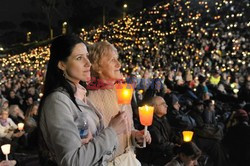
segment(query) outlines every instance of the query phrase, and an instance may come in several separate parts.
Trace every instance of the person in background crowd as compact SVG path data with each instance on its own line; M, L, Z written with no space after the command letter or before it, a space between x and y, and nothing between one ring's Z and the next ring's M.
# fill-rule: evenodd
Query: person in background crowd
M204 121L203 115L204 111L204 103L202 100L198 100L194 102L192 111L190 113L197 125L194 129L195 136L194 138L195 142L200 149L208 155L209 155L209 163L214 165L215 166L223 166L228 164L227 161L226 155L221 145L221 141L223 137L223 132L222 128L217 125L215 126L210 124L206 124Z
M207 80L206 76L202 74L201 73L198 77L199 82L199 86L198 84L196 95L199 97L197 98L204 100L209 99L209 93L208 89L207 84L206 85Z
M27 95L25 98L23 103L21 107L24 112L25 113L28 108L28 107L32 105L34 101L31 95Z
M25 118L23 111L20 109L18 105L11 105L9 108L9 110L10 118L17 124L21 122L23 123Z
M248 104L250 104L250 81L245 81L244 85L240 88L238 96L240 102L244 102Z
M197 166L199 165L197 160L198 160L201 155L202 152L201 151L196 145L194 142L185 142L184 144L183 142L181 146L176 148L178 150L176 150L178 155L168 163L164 166Z
M249 117L246 111L242 109L238 109L240 110L237 110L234 116L235 120L237 121L235 125L229 128L228 131L223 140L223 144L227 150L229 154L229 156L230 162L232 166L245 166L249 165L250 161L250 134Z
M163 98L159 96L154 96L156 97L151 98L150 105L154 106L154 113L153 122L151 126L150 125L148 129L152 137L152 142L151 144L146 146L146 148L139 149L138 147L137 152L137 157L143 164L148 165L164 165L171 160L174 156L175 155L173 150L175 146L179 146L180 141L174 134L171 129L171 127L167 120L166 115L168 112L168 106Z
M24 125L24 129L27 134L27 148L34 149L38 147L37 143L38 135L37 125L38 121L38 110L39 104L38 102L34 102L27 110L25 116Z
M214 72L210 78L209 82L211 82L209 83L215 86L217 86L219 83L221 79L221 77L218 71L217 70L215 71Z
M169 106L169 110L167 116L167 117L172 128L178 136L184 130L191 130L196 126L196 122L195 121L192 117L187 114L182 112L178 97L174 94L172 94L168 97L167 102Z
M38 102L34 102L27 110L25 116L24 123L25 121L25 130L27 133L31 133L37 126L38 118L37 120L38 110L39 104Z
M24 131L16 132L14 131L17 129L17 125L12 121L13 120L9 118L9 114L8 109L3 109L1 110L0 125L0 134L1 144L7 143L11 143L11 141L12 139L21 137L24 133Z
M20 100L16 95L16 94L12 89L9 93L9 97L8 95L7 100L9 101L9 105L20 105Z

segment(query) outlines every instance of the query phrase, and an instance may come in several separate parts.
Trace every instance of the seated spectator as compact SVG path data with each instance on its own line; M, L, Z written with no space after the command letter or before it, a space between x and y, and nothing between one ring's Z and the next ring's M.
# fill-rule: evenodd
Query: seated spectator
M194 139L199 148L209 156L209 158L208 162L213 165L216 166L222 166L227 165L227 160L224 152L221 146L220 141L223 137L223 133L222 129L217 126L210 125L205 123L203 117L204 108L204 104L203 101L199 100L194 102L193 110L189 113L195 120L197 125L194 130L195 132L195 137Z
M14 131L17 129L17 125L9 118L9 114L8 109L2 109L1 113L0 122L0 133L1 143L9 143L13 138L17 138L21 137L24 133L25 132L19 132L15 133Z
M230 163L232 163L232 166L245 166L249 165L250 161L250 127L248 121L250 120L246 111L242 109L236 111L235 116L234 116L236 120L237 121L235 126L229 128L229 129L223 140L223 144L226 148L228 151L229 155Z
M25 127L25 131L27 134L26 140L27 139L26 145L27 145L29 149L36 149L37 145L38 133L37 127L38 119L38 109L39 103L37 102L35 102L27 109L25 117L25 124L24 129Z
M28 97L27 95L21 107L24 112L27 112L25 111L29 108L28 107L32 105L34 101L32 97L33 96L28 95Z
M174 74L175 72L173 70L171 71L167 74L167 76L164 82L164 83L168 88L169 89L172 91L176 90L175 89L175 84L173 76L174 78Z
M25 122L24 121L24 117L25 119L23 111L20 109L18 105L11 105L9 109L9 113L10 117L16 124L21 123Z
M173 149L173 148L178 145L174 143L178 141L177 138L173 134L170 126L165 115L167 114L167 110L168 106L163 98L159 96L156 96L152 98L151 103L154 107L154 113L153 122L151 126L150 125L148 129L151 135L152 140L151 144L146 147L147 148L137 149L137 157L141 162L149 164L162 165L164 165L171 160L174 156L175 155Z
M197 147L195 143L191 142L186 142L181 145L182 146L175 148L177 149L177 153L178 155L168 163L167 164L166 166L194 166L198 165L198 161L197 161L201 155L201 150Z
M221 77L218 71L217 70L211 75L213 76L211 76L209 81L211 82L209 83L215 86L217 86L219 84Z
M196 93L197 97L203 100L208 99L209 97L209 93L208 88L206 83L207 81L207 77L204 75L201 74L198 76L199 84L197 87L197 89Z
M144 106L144 103L149 103L147 102L153 98L151 97L158 96L164 97L166 92L166 86L165 88L163 83L162 83L160 78L156 78L152 80L150 85L146 91L144 95L142 103L143 103Z
M7 99L3 98L2 101L1 109L2 107L2 109L6 109L9 108L9 103Z
M224 128L224 124L219 122L217 122L216 118L215 105L214 100L208 100L204 101L204 106L205 106L203 114L204 123L208 125L217 126L222 129Z
M20 101L18 97L17 97L15 92L12 90L9 92L9 96L8 94L7 98L9 102L9 105L20 105Z
M36 102L34 102L27 110L25 116L25 121L24 119L25 125L25 130L27 133L31 133L37 126L37 122L38 108L39 104Z
M177 134L184 130L192 130L196 125L196 124L193 118L190 116L182 112L180 109L181 106L180 106L178 97L174 94L170 95L168 99L167 99L169 107L169 112L167 115L167 117L172 128L174 128L176 133Z
M245 81L244 85L240 88L238 95L239 101L242 102L250 103L250 81Z

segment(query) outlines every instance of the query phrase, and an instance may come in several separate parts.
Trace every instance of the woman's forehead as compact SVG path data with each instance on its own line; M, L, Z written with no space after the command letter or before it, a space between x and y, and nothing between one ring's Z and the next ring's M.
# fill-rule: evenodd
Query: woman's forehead
M77 44L76 44L72 51L71 55L74 56L76 56L82 54L87 54L88 53L87 48L84 43L79 43Z

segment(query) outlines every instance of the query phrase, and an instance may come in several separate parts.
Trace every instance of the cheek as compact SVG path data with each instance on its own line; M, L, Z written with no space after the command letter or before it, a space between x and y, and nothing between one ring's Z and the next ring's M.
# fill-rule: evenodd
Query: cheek
M76 74L80 73L82 69L80 65L76 64L72 64L68 67L68 71L72 74Z

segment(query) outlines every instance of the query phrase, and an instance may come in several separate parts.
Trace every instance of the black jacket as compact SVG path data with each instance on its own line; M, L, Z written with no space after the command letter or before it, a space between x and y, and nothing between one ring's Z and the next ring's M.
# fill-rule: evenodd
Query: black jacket
M174 143L171 141L174 140L174 136L172 134L171 129L166 117L165 116L161 118L154 116L153 121L153 123L148 129L151 135L152 141L146 148L138 149L137 150L137 157L141 162L153 164L158 165L164 165L172 159L174 155L173 151Z

